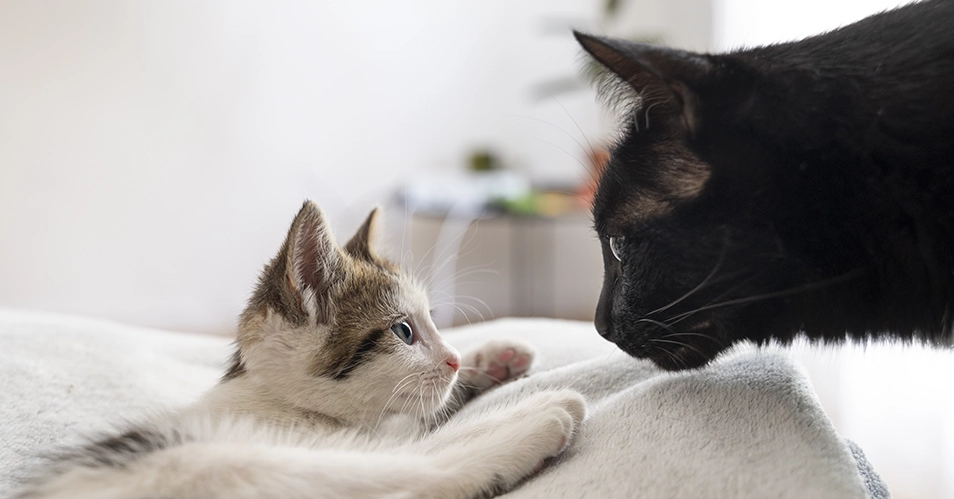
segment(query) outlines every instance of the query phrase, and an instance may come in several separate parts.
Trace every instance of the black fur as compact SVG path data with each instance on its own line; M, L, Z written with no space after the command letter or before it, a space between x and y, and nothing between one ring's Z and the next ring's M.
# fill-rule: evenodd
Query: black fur
M178 434L170 435L162 434L154 431L138 429L131 429L121 434L105 438L88 445L76 454L76 459L99 466L120 467L143 455L176 445L181 444L182 440Z
M29 499L39 495L32 487L42 483L54 476L74 467L93 468L122 468L150 453L185 443L189 438L175 430L167 433L134 427L120 433L102 437L84 446L53 454L46 457L48 465L42 474L38 474L27 480L22 490L15 495L15 499Z
M666 370L699 367L739 340L790 342L798 333L824 342L883 337L951 344L954 301L954 1L936 0L906 6L806 40L715 55L698 54L577 34L579 42L626 87L631 103L621 137L599 186L592 213L604 248L605 276L596 318L598 332L633 356L651 359ZM621 263L610 252L609 238L620 237Z
M247 369L241 355L240 349L237 344L230 360L230 365L220 381L223 382L244 376L247 372Z
M342 380L348 377L352 371L366 361L366 357L377 348L380 341L387 332L383 329L376 329L371 332L362 339L354 353L350 357L341 359L342 361L330 366L327 374L336 380Z

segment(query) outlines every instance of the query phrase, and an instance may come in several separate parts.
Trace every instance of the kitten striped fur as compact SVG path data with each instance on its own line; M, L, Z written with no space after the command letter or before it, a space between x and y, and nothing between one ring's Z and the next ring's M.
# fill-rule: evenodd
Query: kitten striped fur
M528 345L505 340L491 342L462 357L441 338L429 315L429 301L419 285L373 249L378 215L376 209L343 248L337 244L319 207L307 201L296 217L278 254L267 264L241 318L231 363L219 383L192 406L160 414L58 455L17 497L21 499L56 498L249 498L400 497L467 498L508 490L564 448L586 412L582 396L567 390L537 393L515 405L459 418L449 416L469 398L528 371L534 352Z

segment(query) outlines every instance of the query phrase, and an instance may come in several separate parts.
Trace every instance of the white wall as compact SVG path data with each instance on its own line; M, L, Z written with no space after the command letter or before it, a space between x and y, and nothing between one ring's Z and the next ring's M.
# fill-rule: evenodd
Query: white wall
M532 99L532 86L552 78L575 75L580 55L568 27L596 18L600 1L561 0L448 2L438 0L341 2L168 1L160 2L22 0L0 4L0 305L94 315L158 327L207 331L230 331L261 265L276 251L289 221L305 196L323 204L336 226L349 233L374 203L382 204L400 183L424 173L459 168L470 147L487 145L497 148L511 165L535 177L561 181L581 178L581 131L599 136L602 120L593 96L585 91L542 100ZM564 34L543 35L546 22L564 25Z
M230 332L260 267L276 250L292 216L306 196L322 204L341 233L353 230L373 204L384 204L398 186L422 175L461 167L470 148L495 147L509 166L543 182L575 182L582 178L586 144L609 133L614 120L603 115L591 91L579 91L538 99L533 90L542 83L576 75L582 54L568 31L571 26L598 32L659 37L676 45L704 48L709 40L709 0L629 0L621 23L599 22L603 0L366 1L362 2L215 0L124 1L10 0L0 2L0 306L49 310L110 318L143 325L195 331Z
M796 40L812 35L819 34L856 21L872 14L912 2L911 0L714 0L714 48L720 50L735 48L742 46L755 46L778 42Z

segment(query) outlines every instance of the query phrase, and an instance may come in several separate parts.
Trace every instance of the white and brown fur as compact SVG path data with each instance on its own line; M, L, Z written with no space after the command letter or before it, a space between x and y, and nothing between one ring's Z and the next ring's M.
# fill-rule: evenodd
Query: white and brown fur
M266 267L241 319L233 363L220 382L191 407L156 417L60 456L19 498L322 498L326 497L467 498L508 490L539 467L544 460L561 452L585 414L584 399L574 391L540 392L514 405L462 419L449 417L468 397L527 372L532 361L533 349L517 342L494 341L462 357L441 339L429 315L429 302L419 286L374 251L375 210L344 248L337 246L319 206L307 201L294 221L280 252ZM408 345L390 329L406 320L415 337Z

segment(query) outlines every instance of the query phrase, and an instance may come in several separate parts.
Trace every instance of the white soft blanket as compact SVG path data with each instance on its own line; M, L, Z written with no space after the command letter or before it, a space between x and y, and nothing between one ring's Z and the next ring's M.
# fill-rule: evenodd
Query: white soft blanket
M444 336L459 349L491 337L514 336L536 345L541 355L529 376L497 389L472 402L473 406L494 405L547 387L571 387L585 394L590 408L586 422L566 453L506 497L693 498L848 498L887 497L886 489L858 451L835 432L802 372L784 355L743 350L726 357L707 369L673 375L626 356L596 335L592 324L542 319L507 319L447 331ZM188 404L217 381L230 350L229 339L167 332L72 317L0 310L0 442L0 497L4 497L36 464L41 453L78 438L79 433L106 429L109 422L127 421L158 407Z

